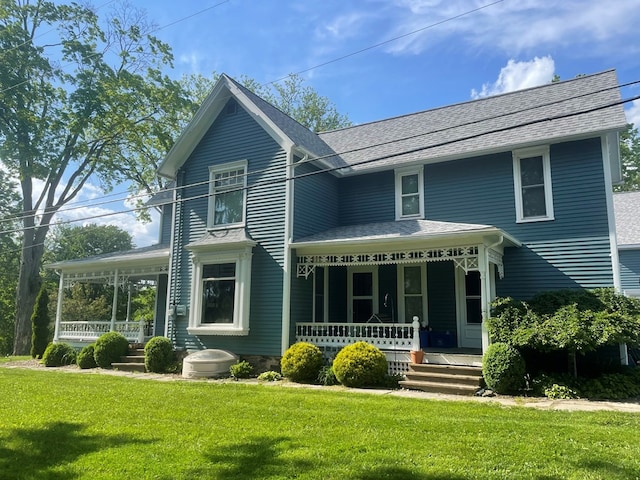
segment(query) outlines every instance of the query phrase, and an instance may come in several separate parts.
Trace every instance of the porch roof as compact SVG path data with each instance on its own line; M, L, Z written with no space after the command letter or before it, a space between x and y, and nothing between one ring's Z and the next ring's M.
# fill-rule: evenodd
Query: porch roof
M127 274L133 276L143 276L147 274L155 274L168 271L169 259L169 245L158 244L122 252L116 252L85 258L52 263L43 265L47 268L57 270L73 276L92 278L104 276L109 272L118 271L122 274ZM95 275L82 275L90 272Z
M415 241L448 244L455 241L456 244L474 239L476 240L486 237L501 237L504 241L503 246L520 246L521 242L500 229L490 225L447 222L427 220L400 220L402 221L381 222L344 226L331 229L309 236L300 239L292 243L292 247L302 250L307 248L372 244L384 244L388 243L397 244Z

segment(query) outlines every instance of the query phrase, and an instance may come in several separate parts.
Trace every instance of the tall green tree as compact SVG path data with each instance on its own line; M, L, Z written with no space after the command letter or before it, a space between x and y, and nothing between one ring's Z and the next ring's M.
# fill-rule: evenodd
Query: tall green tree
M636 191L640 190L640 136L637 128L632 124L628 124L626 130L620 133L620 152L622 168L622 175L623 183L615 187L614 191Z
M66 5L44 0L0 1L0 159L13 177L19 179L22 202L22 241L16 301L14 354L29 353L31 332L30 320L41 283L40 272L45 242L52 220L59 209L75 198L90 178L101 183L107 191L113 184L133 175L126 166L146 159L146 152L141 151L141 139L148 136L150 144L158 142L172 143L175 127L168 128L166 123L178 109L191 107L180 85L160 72L173 61L169 47L149 34L152 29L141 12L125 5L118 5L102 22L91 8L74 3Z
M49 301L48 290L44 284L36 298L36 303L32 317L32 333L31 354L32 358L36 358L41 359L49 342L49 330L50 318L48 308Z

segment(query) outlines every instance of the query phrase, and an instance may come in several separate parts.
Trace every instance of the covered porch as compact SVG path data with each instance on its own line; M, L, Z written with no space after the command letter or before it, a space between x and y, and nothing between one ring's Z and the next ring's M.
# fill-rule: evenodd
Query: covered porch
M363 340L376 346L385 352L390 362L408 362L410 350L422 350L435 354L444 352L453 355L484 352L490 341L483 321L489 316L491 302L495 297L495 277L504 277L503 258L504 248L518 246L520 242L493 226L417 220L400 221L342 227L295 242L298 285L293 292L310 300L311 310L295 316L295 340L314 343L326 351L336 351L348 344Z
M112 331L120 332L132 343L143 343L150 337L163 334L166 303L167 277L169 261L169 248L161 244L129 251L102 255L85 259L66 261L46 265L48 269L53 269L59 274L55 321L54 342L64 342L79 346L94 342L102 334ZM65 307L65 300L69 301L69 291L79 284L97 286L110 295L110 312L95 318L89 309L84 313L71 313ZM136 289L154 289L153 309L142 317L134 316L132 297ZM126 308L121 308L124 302Z

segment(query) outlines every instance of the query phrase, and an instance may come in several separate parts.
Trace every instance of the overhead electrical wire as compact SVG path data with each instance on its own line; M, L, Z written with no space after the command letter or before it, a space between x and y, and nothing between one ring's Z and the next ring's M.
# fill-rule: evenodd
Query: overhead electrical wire
M470 135L396 153L392 153L350 164L349 167L358 166L373 163L408 154L418 152L473 139L483 136L507 131L553 120L572 117L601 110L640 99L640 95L582 110L524 122L506 127L498 128L488 131ZM344 165L334 167L330 167L290 177L280 178L268 181L258 182L251 185L225 190L225 193L236 191L248 190L316 175L344 169ZM144 210L149 207L139 207L69 220L63 220L50 223L48 227L107 217ZM43 224L31 227L0 231L0 235L18 233L44 226ZM196 195L178 200L177 202L182 203L211 196L210 192L202 195ZM162 204L164 205L174 203L173 199ZM184 189L188 186L177 186L176 188ZM199 183L210 183L208 181Z

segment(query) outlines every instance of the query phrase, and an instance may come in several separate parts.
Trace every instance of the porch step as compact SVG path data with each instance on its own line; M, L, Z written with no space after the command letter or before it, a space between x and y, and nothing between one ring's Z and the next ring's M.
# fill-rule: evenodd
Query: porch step
M405 375L406 380L399 382L400 386L404 388L436 393L442 393L462 395L472 395L482 386L482 371L480 367L461 365L415 364L409 364L409 371Z
M111 364L112 368L123 371L136 372L145 372L145 363L144 348L140 348L136 345L129 348L128 355L120 357L120 362L115 362Z

